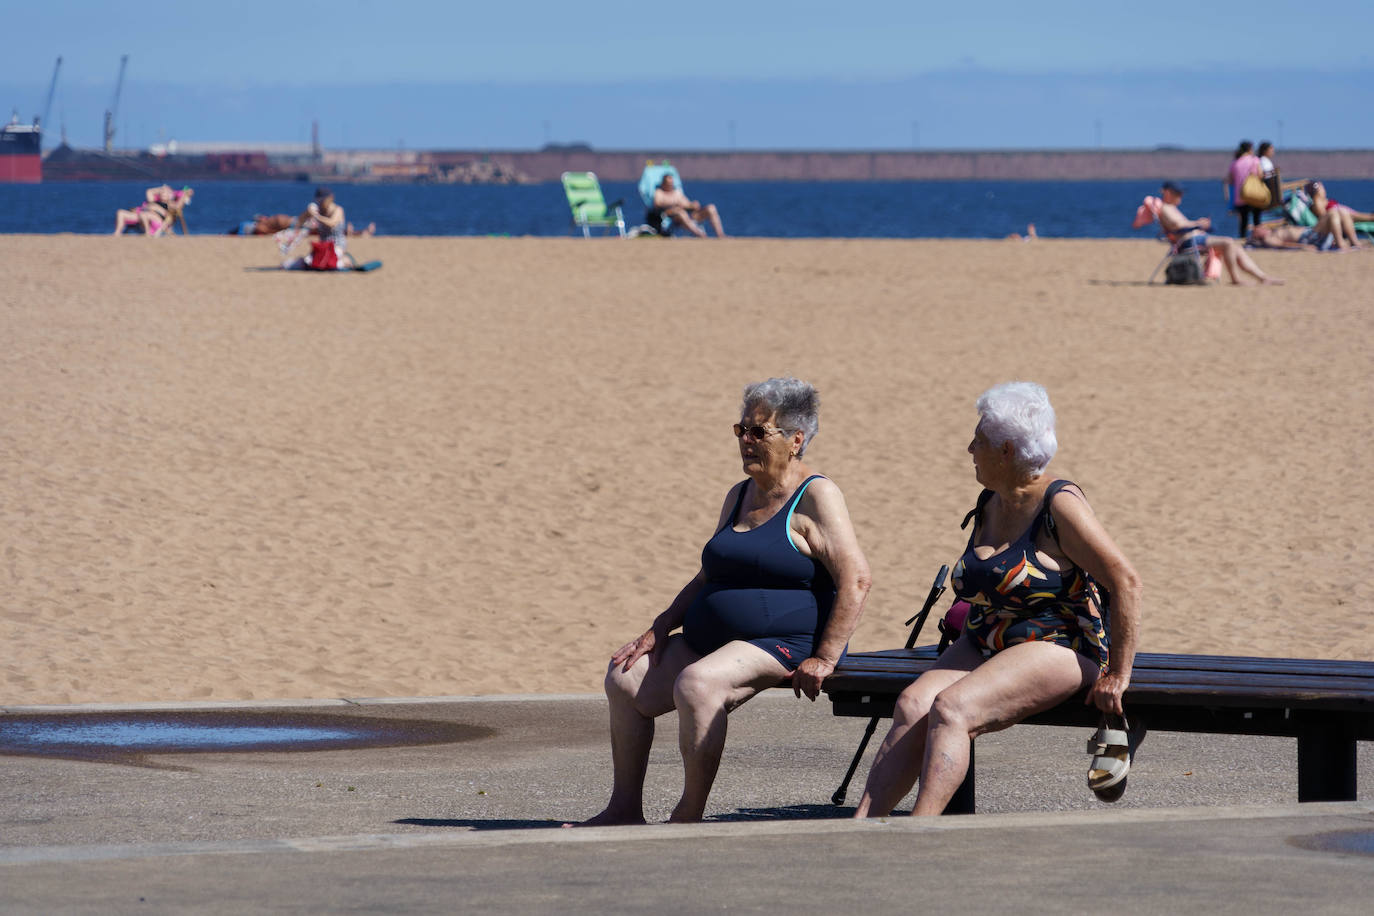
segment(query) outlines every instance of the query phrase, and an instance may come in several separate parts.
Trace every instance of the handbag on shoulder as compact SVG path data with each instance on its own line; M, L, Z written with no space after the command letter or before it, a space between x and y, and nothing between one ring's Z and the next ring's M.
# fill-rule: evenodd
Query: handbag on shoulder
M1269 207L1271 202L1271 195L1270 190L1259 175L1251 174L1243 182L1241 188L1241 202L1257 209L1265 209Z

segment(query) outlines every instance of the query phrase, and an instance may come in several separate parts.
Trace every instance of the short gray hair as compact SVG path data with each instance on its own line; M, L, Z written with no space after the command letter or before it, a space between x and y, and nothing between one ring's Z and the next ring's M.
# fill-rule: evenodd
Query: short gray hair
M1058 450L1055 430L1055 413L1045 389L1035 382L1014 381L998 385L984 392L977 400L977 409L982 419L984 434L993 445L999 447L1004 441L1012 444L1017 468L1035 475L1040 475Z
M742 416L759 407L767 409L781 428L789 432L800 430L805 434L798 455L803 455L809 443L818 431L819 394L811 384L793 377L771 379L745 386L741 408Z

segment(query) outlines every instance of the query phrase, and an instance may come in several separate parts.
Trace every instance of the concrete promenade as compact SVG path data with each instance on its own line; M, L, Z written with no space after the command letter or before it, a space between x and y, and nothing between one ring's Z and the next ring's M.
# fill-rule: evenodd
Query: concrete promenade
M0 708L0 912L439 912L586 913L626 909L689 913L724 910L1030 912L1349 913L1374 884L1374 748L1361 744L1359 802L1300 806L1296 801L1296 741L1281 739L1152 733L1141 750L1125 798L1115 806L1098 803L1084 785L1084 731L1023 726L978 741L978 816L846 821L869 764L862 764L844 809L828 801L862 735L863 720L833 718L827 709L775 691L737 711L706 824L565 830L558 825L597 812L610 788L604 702L600 697L516 697L224 704L214 712L284 727L301 722L383 727L424 740L459 738L452 743L307 751L124 754L95 749L84 759L13 753L16 730L40 713L81 721L102 718L81 707ZM650 766L647 800L650 821L666 817L681 783L672 718L661 726ZM155 711L175 722L191 707L163 703Z

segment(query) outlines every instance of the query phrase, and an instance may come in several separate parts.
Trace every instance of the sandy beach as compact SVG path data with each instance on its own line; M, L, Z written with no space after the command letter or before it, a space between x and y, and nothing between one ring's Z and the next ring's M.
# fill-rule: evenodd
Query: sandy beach
M786 373L812 380L822 391L821 429L807 457L843 489L876 582L853 649L896 647L936 570L963 548L959 522L979 492L965 448L975 423L974 398L995 382L1025 377L1045 384L1059 413L1060 452L1050 471L1078 481L1146 582L1143 650L1374 659L1369 563L1359 554L1374 538L1374 497L1360 483L1374 448L1374 389L1370 368L1374 254L1256 253L1285 287L1184 289L1144 285L1164 249L1155 241L670 241L384 238L354 240L357 255L386 262L378 273L322 276L273 272L277 249L266 239L1 236L0 425L0 696L7 703L596 692L608 654L641 631L693 573L727 487L742 477L731 426L744 383Z

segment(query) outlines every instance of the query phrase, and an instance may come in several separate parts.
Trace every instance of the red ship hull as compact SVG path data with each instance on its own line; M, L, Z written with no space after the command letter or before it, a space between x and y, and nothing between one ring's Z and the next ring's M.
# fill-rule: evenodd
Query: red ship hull
M18 124L17 119L0 129L0 182L25 183L36 183L42 181L41 132L37 124L30 125Z
M0 156L0 182L15 183L39 183L42 179L42 169L41 158L36 155L20 155Z

